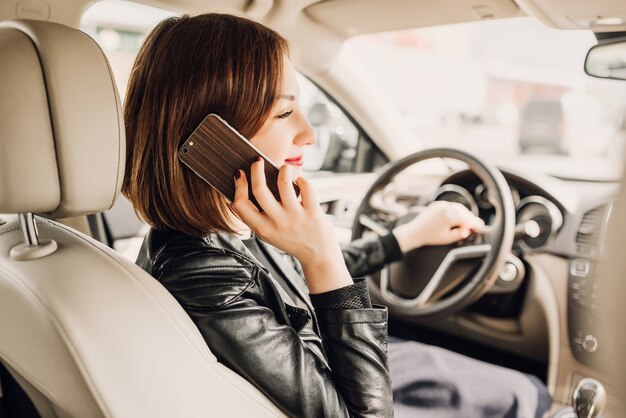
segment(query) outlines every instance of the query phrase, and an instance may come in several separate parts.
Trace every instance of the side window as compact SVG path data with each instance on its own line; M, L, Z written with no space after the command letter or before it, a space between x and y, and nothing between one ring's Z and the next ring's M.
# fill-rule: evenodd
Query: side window
M137 53L146 35L157 23L166 18L174 16L172 12L132 1L106 0L95 2L81 15L80 29L92 37L100 46L107 57L114 75L120 96L123 99L133 63Z
M309 172L330 173L348 173L371 172L386 163L386 159L377 147L369 140L334 102L318 87L304 76L298 74L298 80L300 88L300 104L305 114L315 131L317 142L313 145L304 148L305 162L304 169Z

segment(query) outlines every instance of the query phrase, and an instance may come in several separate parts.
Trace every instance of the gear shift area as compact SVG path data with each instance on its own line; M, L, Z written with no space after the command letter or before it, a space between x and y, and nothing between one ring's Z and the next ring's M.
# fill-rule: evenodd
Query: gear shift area
M581 379L573 392L571 401L572 407L567 407L557 412L552 418L599 418L606 405L607 397L606 392L602 384L597 380L590 378Z

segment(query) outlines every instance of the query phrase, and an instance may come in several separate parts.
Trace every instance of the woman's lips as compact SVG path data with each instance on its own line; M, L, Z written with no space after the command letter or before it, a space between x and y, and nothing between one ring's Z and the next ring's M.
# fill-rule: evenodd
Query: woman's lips
M297 157L291 158L288 159L285 159L285 164L287 164L295 166L302 166L303 164L303 157L301 156Z

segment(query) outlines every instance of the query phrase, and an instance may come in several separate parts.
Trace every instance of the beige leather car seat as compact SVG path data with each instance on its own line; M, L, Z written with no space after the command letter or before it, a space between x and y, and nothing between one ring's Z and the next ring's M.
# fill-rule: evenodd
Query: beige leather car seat
M173 298L156 280L109 248L86 236L49 218L84 215L109 209L118 194L124 169L125 145L119 101L107 60L93 40L80 31L54 23L30 21L0 21L0 212L6 223L0 225L0 358L31 398L43 417L192 417L225 416L248 417L281 416L280 411L249 383L216 361L193 323Z

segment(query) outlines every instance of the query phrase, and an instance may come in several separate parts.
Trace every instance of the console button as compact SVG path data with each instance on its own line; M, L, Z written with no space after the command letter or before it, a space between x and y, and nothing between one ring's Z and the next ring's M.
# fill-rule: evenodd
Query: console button
M589 274L590 264L588 260L584 259L573 259L570 265L570 275L576 277L586 278Z

